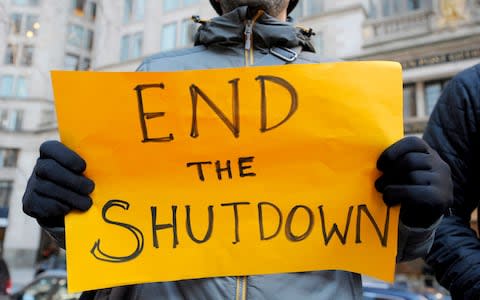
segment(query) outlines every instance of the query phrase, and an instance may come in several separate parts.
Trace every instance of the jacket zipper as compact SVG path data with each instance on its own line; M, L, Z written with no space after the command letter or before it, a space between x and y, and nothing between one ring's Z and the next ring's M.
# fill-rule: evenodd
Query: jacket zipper
M244 52L245 58L245 66L249 66L254 64L253 43L253 27L258 18L265 13L260 9L256 14L253 19L247 19L244 32L245 42ZM235 300L246 300L247 276L236 276L236 293Z
M237 276L236 279L236 293L235 300L246 300L247 280L247 276Z
M245 66L249 66L254 64L253 43L253 27L258 18L265 13L261 10L259 10L253 19L248 19L246 22L244 33L245 39L245 48L244 46L245 52L244 50L245 56Z

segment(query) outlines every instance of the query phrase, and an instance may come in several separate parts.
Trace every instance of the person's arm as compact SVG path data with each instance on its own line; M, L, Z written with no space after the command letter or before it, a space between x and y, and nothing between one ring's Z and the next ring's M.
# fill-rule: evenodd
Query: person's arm
M400 221L398 231L398 247L397 262L423 257L427 254L432 244L436 228L446 210L452 202L453 196L453 186L450 174L450 168L426 142L417 137L407 137L400 140L389 147L381 154L377 162L377 168L383 173L375 182L376 189L382 194L384 202L389 206L401 205L400 214Z
M69 149L58 141L47 141L40 146L40 154L26 188L23 198L23 209L26 214L36 219L41 226L57 241L60 247L65 248L64 216L72 210L86 211L92 206L92 200L89 195L94 190L94 183L82 174L86 168L86 163L78 154Z
M426 259L427 263L432 266L439 282L450 291L455 299L480 299L480 243L475 232L470 227L470 215L480 202L480 178L479 174L480 138L479 134L480 110L480 66L469 69L454 77L447 86L433 112L423 138L433 147L450 166L454 185L454 199L451 209L451 215L444 218L437 231L436 236L432 249Z

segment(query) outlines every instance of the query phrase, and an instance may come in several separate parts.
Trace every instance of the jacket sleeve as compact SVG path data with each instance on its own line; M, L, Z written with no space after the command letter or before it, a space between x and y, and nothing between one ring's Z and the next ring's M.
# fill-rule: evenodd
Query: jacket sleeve
M472 211L479 205L480 195L479 188L480 182L478 157L480 153L479 141L480 95L480 66L478 65L460 73L451 80L442 94L433 112L423 138L429 143L450 166L454 185L454 201L449 215L444 218L437 231L434 243L430 252L426 259L427 263L432 266L439 282L450 291L454 299L480 299L480 243L475 232L470 227L470 219Z
M442 218L437 221L428 228L418 228L410 227L405 225L400 221L399 225L398 230L397 262L403 262L425 257L430 250L432 246L435 234L435 231L441 222Z
M65 249L66 249L65 240L65 228L63 227L47 227L43 225L40 224L43 229L55 240L60 248Z

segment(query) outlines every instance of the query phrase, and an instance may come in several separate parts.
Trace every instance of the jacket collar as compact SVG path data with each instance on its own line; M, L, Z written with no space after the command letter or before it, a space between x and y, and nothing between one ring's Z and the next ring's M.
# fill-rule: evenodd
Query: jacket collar
M245 27L248 19L252 20L252 14L247 6L242 6L228 13L205 22L198 30L195 37L195 45L216 46L228 48L243 46L245 42ZM281 47L292 48L301 46L304 51L315 52L310 40L309 35L299 29L294 27L292 22L283 22L263 12L253 25L253 44L254 48L262 50L267 50L274 47Z

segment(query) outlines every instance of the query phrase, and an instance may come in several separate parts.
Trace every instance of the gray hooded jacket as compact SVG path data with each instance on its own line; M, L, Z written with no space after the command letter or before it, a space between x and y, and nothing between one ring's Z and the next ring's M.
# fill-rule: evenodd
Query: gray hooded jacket
M289 63L303 64L324 62L328 60L317 57L309 40L309 33L296 28L289 22L282 22L265 14L258 14L250 19L247 7L241 7L231 12L203 23L196 34L195 47L188 49L163 53L146 58L137 70L142 71L170 71L200 69L238 67L249 65L279 65ZM100 290L89 296L99 299L136 299L140 300L159 299L257 299L300 299L304 300L313 299L362 299L361 276L350 272L332 270L328 271L252 276L210 278L170 282L141 284ZM430 248L437 223L430 228L426 229L410 228L400 224L399 233L398 260L406 260L424 256ZM63 245L64 239L64 228L48 228L49 232ZM250 34L251 40L246 43Z

